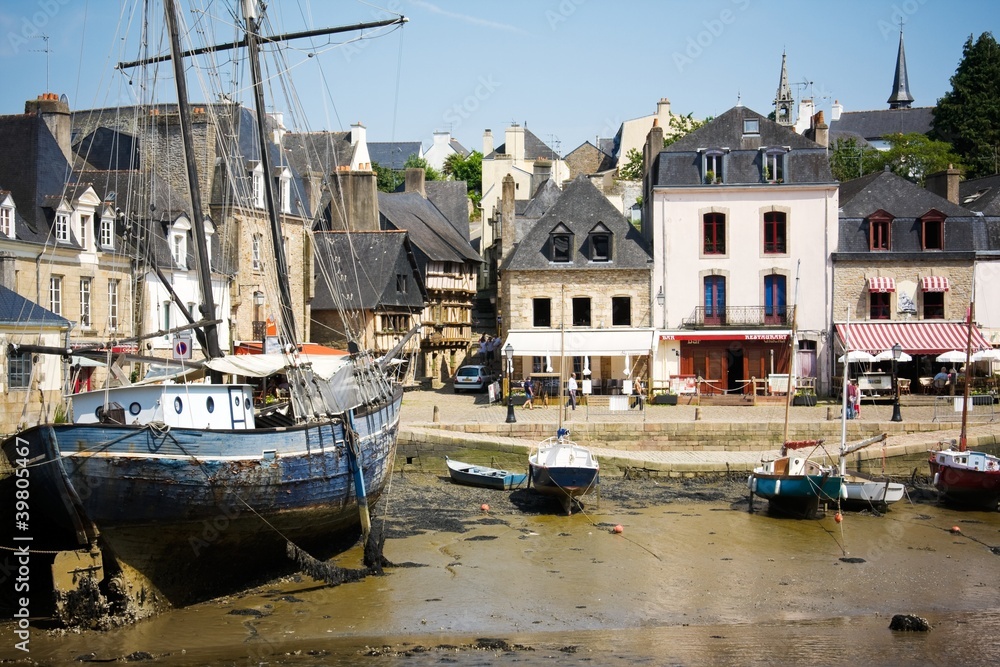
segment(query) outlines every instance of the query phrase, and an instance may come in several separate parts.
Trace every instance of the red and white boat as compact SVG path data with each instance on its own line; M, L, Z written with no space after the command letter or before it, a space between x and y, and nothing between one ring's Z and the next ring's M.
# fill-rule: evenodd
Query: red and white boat
M1000 457L977 451L967 451L962 445L965 441L960 441L958 449L952 447L939 451L932 451L929 461L934 485L946 500L959 504L999 509L1000 501Z

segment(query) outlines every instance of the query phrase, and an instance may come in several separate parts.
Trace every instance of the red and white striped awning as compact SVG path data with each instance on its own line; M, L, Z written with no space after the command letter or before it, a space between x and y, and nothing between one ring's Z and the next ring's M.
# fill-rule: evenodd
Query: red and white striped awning
M882 293L895 291L895 282L894 278L888 277L875 276L873 277L869 277L869 291Z
M922 279L922 290L925 292L944 292L949 291L950 288L948 278L941 276L924 276Z
M968 325L963 322L925 321L921 322L873 322L853 323L849 324L850 350L862 350L874 354L890 349L898 342L904 351L911 354L936 354L951 350L965 350L968 339ZM983 336L978 327L972 326L972 350L990 349L991 345ZM836 330L842 344L847 340L847 324L836 324Z

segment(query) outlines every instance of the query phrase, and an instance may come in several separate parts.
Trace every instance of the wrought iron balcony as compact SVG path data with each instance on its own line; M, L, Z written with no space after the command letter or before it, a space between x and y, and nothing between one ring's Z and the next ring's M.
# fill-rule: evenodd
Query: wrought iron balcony
M681 324L682 328L708 328L717 327L721 328L776 327L786 328L791 326L794 310L794 306L787 306L776 308L770 308L763 306L730 306L708 310L704 306L695 307L692 317L684 318Z
M265 337L266 333L266 321L252 321L252 332L253 340L258 341L263 341Z

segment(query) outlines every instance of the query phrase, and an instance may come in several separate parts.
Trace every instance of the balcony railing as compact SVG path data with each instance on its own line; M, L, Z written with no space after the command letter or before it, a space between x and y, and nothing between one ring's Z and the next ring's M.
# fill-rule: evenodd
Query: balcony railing
M265 337L266 333L266 321L252 321L252 334L253 340L258 341L263 341Z
M731 327L735 328L756 327L790 327L792 322L794 307L790 306L775 308L768 308L764 306L728 306L730 307L712 309L708 311L705 307L696 307L693 316L682 320L681 328L692 328Z

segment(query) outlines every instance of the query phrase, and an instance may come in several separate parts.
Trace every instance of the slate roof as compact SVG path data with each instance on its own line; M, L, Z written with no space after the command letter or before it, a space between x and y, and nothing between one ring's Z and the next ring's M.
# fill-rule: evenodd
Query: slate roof
M544 181L536 190L531 199L527 201L523 210L519 213L515 210L515 214L527 218L539 219L547 211L552 207L562 194L562 190L558 186L553 179L549 178Z
M470 240L469 209L467 185L465 181L425 181L425 191L428 199L438 208L461 235L468 241Z
M559 155L551 148L529 130L526 126L523 130L524 134L524 159L531 160L541 158L553 160L560 159ZM494 151L483 159L495 159L496 155L506 153L505 143L495 147Z
M647 269L651 267L652 255L650 247L640 234L586 177L580 176L573 180L562 192L559 198L534 225L517 246L506 263L505 270L543 270L564 271L570 268L577 270L624 270ZM587 244L590 232L601 222L613 233L612 261L597 263L590 262ZM563 224L573 234L574 244L571 264L551 263L549 249L550 231Z
M289 164L299 173L318 172L328 175L335 171L337 167L350 166L355 148L351 143L351 132L322 132L297 133L291 132L285 133L282 139L282 145Z
M410 156L421 154L422 146L420 141L415 142L367 142L370 159L383 168L389 168L395 170L405 170L405 163Z
M4 286L0 286L0 325L42 325L69 328L70 321L32 302Z
M727 149L725 184L763 184L762 156L760 148L772 146L791 148L786 158L785 183L835 183L831 172L826 149L814 142L746 107L736 106L723 113L712 121L668 146L658 155L654 168L654 186L686 186L703 184L703 176L701 172L702 149L716 148ZM759 135L743 135L743 120L758 119Z
M481 263L482 259L472 248L468 239L460 234L446 217L433 204L418 193L388 193L378 192L378 201L380 218L384 227L407 231L421 267L422 272L425 267L422 257L432 261L468 262Z
M916 133L927 134L932 130L933 107L914 107L910 108L886 109L849 112L843 112L838 120L830 122L830 137L832 141L841 136L860 136L869 141L881 139L887 135Z
M140 168L139 141L131 134L105 127L99 127L73 144L73 152L94 169L107 170L128 170Z
M960 200L965 207L974 211L981 212L985 215L1000 216L1000 173L991 176L960 182L959 188Z
M915 259L942 260L949 253L968 253L974 251L991 249L989 220L970 210L957 205L893 173L883 171L842 183L840 189L839 237L837 255L848 253L864 254L867 259L898 259L898 254L907 253ZM943 251L923 251L921 241L921 227L914 222L932 209L938 210L946 215ZM890 229L890 252L870 250L867 217L881 208L893 216Z
M469 150L464 147L457 139L452 138L449 143L450 147L457 153L463 156L463 157L467 157L471 154Z
M388 307L422 309L427 297L423 281L406 232L391 230L387 231L342 232L319 232L314 235L314 249L317 265L315 294L311 304L312 310L338 310L345 302L354 308L365 309ZM319 268L325 266L331 278L335 280L338 270L349 277L339 284L346 285L343 301L335 301L325 278ZM401 294L396 289L396 274L411 275L415 287Z

